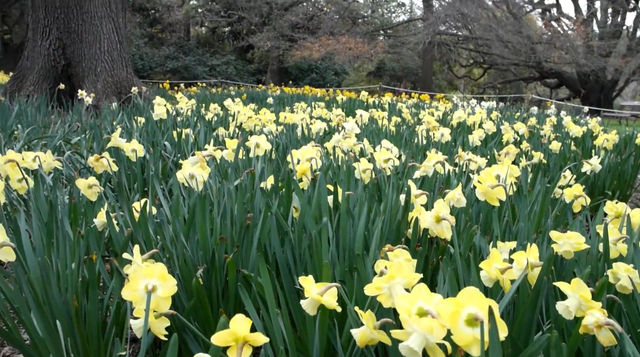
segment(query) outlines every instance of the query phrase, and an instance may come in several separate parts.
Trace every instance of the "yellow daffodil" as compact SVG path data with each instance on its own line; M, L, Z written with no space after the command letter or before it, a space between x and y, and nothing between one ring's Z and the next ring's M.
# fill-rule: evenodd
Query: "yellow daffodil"
M94 220L93 219L94 224L98 230L99 231L101 231L107 228L108 223L106 218L107 208L107 204L104 205L104 206L99 212ZM115 219L116 215L117 214L111 214L111 219ZM119 228L116 223L115 227L116 231L119 231Z
M573 212L579 212L583 207L587 206L591 203L591 199L583 191L584 187L580 184L574 184L573 186L565 188L563 191L563 195L567 204L572 202L572 208Z
M23 196L32 186L33 188L34 183L33 179L26 174L22 169L18 168L9 171L8 173L9 179L9 183L10 187Z
M182 163L182 168L175 174L178 180L181 184L185 186L190 187L198 192L202 190L206 181L208 180L209 174L211 170L206 164L206 160L203 158L198 161L198 164L192 165L187 162L186 161Z
M87 159L87 164L97 173L95 174L100 174L106 171L107 172L112 173L118 171L118 167L114 159L113 160L108 152L105 152L100 155L96 154L92 156Z
M399 160L392 152L385 148L380 149L382 150L377 151L373 154L377 168L385 172L386 175L391 175L392 169L399 165Z
M136 220L137 221L142 211L144 206L146 206L147 210L149 216L154 215L157 213L157 209L154 207L152 207L147 198L145 198L141 200L133 203L132 205L132 209L135 221Z
M561 143L555 140L554 140L550 143L549 148L553 154L557 154L560 152L562 145Z
M462 190L462 186L460 182L457 187L449 192L445 195L444 200L450 207L456 207L461 208L466 206L467 201Z
M626 203L615 200L611 201L607 200L604 207L604 212L607 214L606 219L611 223L617 220L619 221L631 214L631 209ZM612 225L616 226L614 222Z
M373 171L373 164L369 163L368 159L361 158L359 162L352 164L355 169L355 175L356 179L362 180L367 185L371 179L376 176Z
M387 345L391 346L391 341L386 333L380 330L381 325L385 323L393 323L393 321L389 319L383 319L378 322L374 314L370 309L364 312L356 306L355 310L364 326L358 328L350 329L350 332L356 342L356 344L359 348L363 348L367 346L372 346L381 342Z
M614 329L619 333L624 333L620 325L616 322L608 317L606 310L599 308L594 308L588 311L587 311L581 323L579 331L582 334L590 334L595 336L602 346L609 347L616 345L617 342L611 330Z
M145 150L143 146L136 140L134 139L129 143L123 144L122 149L130 160L134 162L136 162L138 158L141 158L145 156Z
M150 294L150 310L161 312L169 310L171 303L171 298L177 291L177 281L169 274L166 266L160 262L147 265L142 265L139 269L135 269L135 274L128 275L128 279L121 292L123 299L131 302L135 308L140 307L145 308L148 294Z
M274 183L274 176L272 175L270 175L264 182L260 183L260 187L265 189L269 191Z
M46 174L48 174L55 169L62 169L62 164L59 158L54 157L52 152L49 149L46 153L40 152L24 152L22 153L24 160L28 167L32 167L36 170L40 166Z
M298 277L299 284L303 287L305 299L300 300L301 305L305 312L312 316L316 316L319 306L324 305L327 309L339 311L340 313L341 309L337 301L338 297L338 291L337 289L340 285L336 283L316 283L314 277L311 275Z
M335 188L331 185L326 185L327 189L331 192L327 197L328 203L331 208L333 208L334 198L334 192ZM341 203L342 201L343 192L342 188L338 185L337 188L337 192L335 192L338 198L338 202Z
M267 139L266 135L263 134L259 135L254 135L250 136L245 144L250 150L249 157L263 156L269 150L271 150L272 146Z
M419 178L425 176L431 177L435 171L441 174L450 169L450 166L446 163L447 157L440 152L435 149L433 149L428 152L425 160L419 165L417 165L418 169L414 174L412 178Z
M402 260L387 263L386 268L381 270L371 283L367 284L364 288L365 295L370 296L376 296L377 300L386 308L391 308L396 306L396 301L397 297L403 294L407 294L407 289L411 289L422 278L422 274L416 273L414 264Z
M627 235L623 235L615 226L609 224L607 227L607 232L609 244L610 258L615 259L621 255L626 257L628 250L628 245L624 242L629 238ZM604 237L604 225L597 225L596 230L600 237ZM601 241L598 246L600 252L604 252L604 245Z
M422 206L427 203L429 193L425 191L417 189L416 184L412 180L408 180L408 184L410 189L411 202L414 206L418 205ZM400 198L400 204L404 205L406 195L401 193Z
M398 295L396 299L396 306L395 308L399 315L439 318L438 315L438 305L444 298L439 294L432 292L426 284L422 283L418 283L412 288L410 293Z
M574 257L574 253L590 248L590 246L585 243L585 237L577 232L570 231L563 233L553 230L549 233L551 240L555 242L551 246L555 253L561 256L566 259L571 259Z
M156 312L151 312L148 316L148 329L156 336L162 340L167 340L166 336L168 333L165 329L170 326L170 322L168 318ZM134 333L138 338L142 338L145 331L143 331L144 327L144 323L145 311L143 307L138 307L133 310L133 316L139 319L130 319L131 330L132 329Z
M498 314L499 308L497 303L493 300L484 296L480 290L474 287L466 287L459 292L456 297L448 298L442 301L439 305L439 311L441 315L441 321L448 327L452 334L451 339L466 352L472 356L481 356L481 339L484 339L484 344L486 350L489 346L489 306L493 311L497 326L493 327L498 329L499 340L503 341L508 336L508 329L506 324ZM481 325L484 325L484 336L481 335Z
M453 234L452 229L456 222L455 218L450 213L449 205L442 199L438 199L434 204L433 210L427 211L425 218L425 228L429 229L429 234L443 239L450 240Z
M567 300L556 302L556 308L561 315L567 320L571 320L577 317L581 317L585 316L586 312L592 309L598 309L601 307L601 303L592 300L591 292L586 284L579 278L573 278L570 284L565 282L554 282L553 284L561 290L567 297Z
M226 149L224 150L222 155L224 159L232 163L237 155L239 160L244 157L244 151L241 149L238 150L239 139L233 139L225 138L225 145Z
M504 242L498 241L496 244L496 248L500 253L502 257L505 261L509 259L510 251L514 249L517 245L517 241ZM491 242L489 246L490 249L494 248L493 247L493 242Z
M634 290L640 293L640 279L638 271L634 267L633 265L629 265L621 262L614 262L611 269L607 270L607 274L611 283L615 285L617 291L623 294L631 294Z
M481 268L480 277L484 285L491 288L498 281L506 293L511 287L511 281L503 275L513 267L509 263L504 261L501 252L496 248L492 248L487 259L480 263L479 266Z
M512 265L512 269L505 273L505 277L511 280L515 280L520 277L521 274L526 273L528 281L532 287L535 285L543 263L539 259L539 251L537 245L529 243L525 251L518 251L512 254L511 257L513 261Z
M387 256L387 260L383 259L378 259L374 265L374 270L376 274L380 274L383 269L387 269L390 262L404 262L410 264L415 271L417 264L417 259L414 259L409 252L409 251L404 248L400 247L394 247L390 245L386 245L383 249L381 253L381 257Z
M229 328L215 333L211 338L211 342L215 345L221 347L229 347L226 352L228 357L247 357L251 356L254 347L258 347L270 342L269 338L259 332L251 333L252 320L243 314L236 314L229 322Z
M444 357L445 354L438 345L443 344L447 349L447 355L451 354L451 347L449 343L443 340L447 333L447 328L437 319L430 317L420 317L417 315L399 315L403 330L390 330L392 337L401 341L398 347L401 354L406 357L422 357L425 350L428 356L433 357Z
M111 135L110 140L106 147L108 148L113 147L118 148L124 150L127 143L128 142L124 139L120 138L121 131L121 127L118 127L115 132Z
M594 173L598 173L602 168L600 164L601 159L597 156L594 156L588 160L583 160L583 165L581 169L581 172L588 174Z
M5 187L5 183L4 181L0 179L0 205L2 205L6 203Z
M122 256L125 260L126 259L132 262L123 267L123 273L127 275L135 274L135 271L145 265L150 265L155 263L153 260L149 259L151 255L158 252L157 250L152 250L144 255L141 255L140 250L140 246L136 244L133 248L133 256L127 252L123 253Z
M499 201L506 201L506 186L498 181L492 173L485 168L479 175L475 177L473 184L475 188L476 197L481 201L485 201L493 206L498 206L500 205Z
M0 261L7 262L12 262L16 260L16 255L14 250L15 246L11 242L9 238L3 225L0 223Z
M91 201L95 202L97 200L98 196L103 190L99 182L95 177L92 176L87 179L81 178L77 179L75 183L78 188L80 189L81 193L85 196Z

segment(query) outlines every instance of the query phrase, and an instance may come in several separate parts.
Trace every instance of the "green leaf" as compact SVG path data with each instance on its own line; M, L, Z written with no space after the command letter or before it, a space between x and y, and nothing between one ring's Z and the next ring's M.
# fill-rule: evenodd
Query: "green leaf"
M503 353L496 319L496 313L490 305L489 307L489 336L488 357L503 357Z
M545 334L534 339L533 343L528 346L518 357L538 357L543 354L544 349L546 348L549 343L551 338L549 334Z
M178 335L174 334L170 339L168 348L166 352L165 357L178 357L178 352L179 344Z

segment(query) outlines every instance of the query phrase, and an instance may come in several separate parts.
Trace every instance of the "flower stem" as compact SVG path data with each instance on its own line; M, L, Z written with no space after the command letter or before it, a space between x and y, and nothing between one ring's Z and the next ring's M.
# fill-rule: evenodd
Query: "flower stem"
M141 347L139 352L138 357L145 357L146 354L148 334L149 322L150 309L151 297L152 292L147 290L147 295L145 308L143 328L143 333L141 341Z

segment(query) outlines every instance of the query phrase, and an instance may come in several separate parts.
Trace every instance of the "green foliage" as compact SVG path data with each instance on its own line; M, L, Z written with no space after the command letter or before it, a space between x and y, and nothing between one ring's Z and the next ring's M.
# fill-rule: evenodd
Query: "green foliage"
M155 46L145 40L137 40L131 47L131 58L135 73L142 79L175 80L222 79L251 83L257 83L257 74L251 63L238 59L233 53L221 53L200 47L196 43L176 41L162 46Z
M152 120L153 104L136 101L132 106L90 115L80 107L63 115L43 102L0 105L1 151L50 150L63 161L63 169L47 175L39 170L30 172L35 185L23 196L6 187L7 198L0 219L16 248L17 260L1 271L0 288L0 337L27 356L115 356L128 350L130 306L119 295L125 280L121 270L128 262L121 256L138 244L143 253L158 248L154 260L165 263L179 284L173 299L169 341L155 341L148 349L151 356L190 357L201 351L219 357L224 352L208 343L208 337L227 326L229 318L240 312L252 318L256 329L272 340L262 348L262 356L399 356L398 345L357 348L349 330L362 326L353 308L372 309L378 318L392 318L401 327L396 315L362 292L375 274L372 268L385 244L407 244L426 285L445 297L454 296L465 286L476 286L499 304L499 313L509 327L509 337L498 346L494 328L489 330L489 356L594 356L634 356L640 340L640 295L620 295L604 276L613 261L597 250L601 239L593 228L604 221L603 199L629 200L640 164L640 152L635 149L635 131L623 134L613 150L603 153L602 172L589 175L580 173L580 163L596 149L589 130L580 138L572 138L559 123L553 129L564 148L553 155L537 129L526 139L532 150L544 153L547 163L523 168L517 190L498 208L477 200L469 173L459 169L413 179L417 187L429 193L427 209L448 190L461 184L468 206L451 210L457 222L450 242L413 231L408 239L410 204L399 199L416 170L411 163L422 162L431 148L446 153L452 167L459 147L495 161L495 152L504 147L500 131L488 136L479 147L470 147L467 137L474 129L463 123L451 125L454 110L444 109L438 123L452 129L452 141L437 142L417 131L428 105L419 101L406 101L401 105L364 102L351 96L342 102L334 97L324 100L325 94L281 94L239 89L220 93L204 90L196 94L184 93L197 101L197 111L159 121ZM349 117L374 108L386 112L384 119L403 118L392 128L371 116L367 124L360 124L359 142L366 138L374 148L385 139L397 146L406 158L388 175L375 167L376 179L367 184L355 178L352 158L324 151L318 175L304 191L286 162L292 151L313 141L321 146L343 127L331 124L332 116L315 118L329 123L328 133L315 134L305 125L277 123L284 129L268 136L275 156L249 157L245 140L237 149L244 157L208 161L212 171L201 193L180 184L176 176L182 161L209 144L225 147L226 141L215 131L236 124L230 136L244 138L263 132L246 122L260 117L229 110L222 102L247 96L244 102L278 115L301 102L309 106L323 101L329 111L339 108ZM555 311L555 303L566 298L551 283L570 280L578 275L594 289L594 296L627 333L619 338L620 345L604 351L593 336L578 335L579 319L566 321ZM478 264L486 257L490 242L517 241L519 251L536 242L544 265L533 287L523 274L508 293L481 285ZM339 282L341 313L321 309L317 317L308 316L299 305L303 295L296 278L310 274L321 282ZM561 172L569 166L593 201L589 208L575 214L564 200L551 197ZM580 231L592 248L567 261L552 253L549 230ZM105 147L117 126L122 127L122 138L139 140L147 154L133 163L121 150ZM86 157L108 151L121 168L116 172L97 175L87 166ZM75 178L95 175L105 189L96 202L87 201L75 185ZM498 124L515 122L532 116L518 107L506 106L495 109ZM131 204L147 196L158 213L152 216L144 212L135 220ZM629 254L616 260L640 265L638 237L629 237ZM99 232L92 221L105 203L112 216L105 231ZM224 108L213 118L207 118L200 108L215 103ZM175 129L193 129L193 137L172 136ZM339 185L345 194L341 198L328 190L326 184ZM275 182L270 190L259 185L273 174ZM291 213L294 202L301 208L298 219ZM29 346L21 339L21 328L29 335ZM159 93L175 106L177 99L165 93ZM545 115L537 115L538 124L544 123ZM135 117L145 117L143 125Z
M329 57L325 56L318 60L306 59L302 59L287 66L287 70L292 84L296 86L304 86L306 85L317 88L335 88L340 87L349 74L348 70L344 66L332 61Z

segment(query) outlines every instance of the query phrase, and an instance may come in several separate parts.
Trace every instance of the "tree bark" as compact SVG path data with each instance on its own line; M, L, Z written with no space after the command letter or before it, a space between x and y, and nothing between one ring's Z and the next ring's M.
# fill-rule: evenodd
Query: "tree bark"
M126 22L125 0L27 0L27 20L28 26L25 50L17 67L7 86L7 98L22 97L27 98L58 93L58 99L74 99L79 89L95 95L94 104L110 103L126 97L134 86L140 86L140 82L134 74L125 40ZM67 86L65 90L55 90L61 83Z
M430 41L426 40L423 44L421 54L421 80L420 82L421 90L427 92L435 92L434 85L434 58L433 47ZM434 10L434 4L433 0L423 0L423 24L426 24L428 20L432 17Z
M269 58L269 64L267 72L266 80L268 84L272 84L277 86L281 86L285 84L286 78L286 69L282 63L281 57L277 54L271 54Z
M0 61L1 61L4 55L4 44L3 27L2 14L2 10L0 10Z
M582 105L590 107L606 109L613 109L614 105L614 97L615 87L594 83L585 89L580 97L580 101ZM601 114L602 110L589 108L589 114Z

